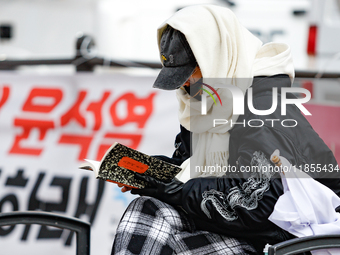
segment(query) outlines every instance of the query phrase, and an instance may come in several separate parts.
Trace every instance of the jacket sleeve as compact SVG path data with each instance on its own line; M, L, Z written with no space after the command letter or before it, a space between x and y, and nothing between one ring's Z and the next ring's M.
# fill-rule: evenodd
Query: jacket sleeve
M272 230L278 228L267 219L272 212L275 204L279 196L283 193L281 181L277 172L276 175L273 166L269 158L275 149L280 149L281 155L291 160L295 159L293 143L280 132L270 127L257 128L249 129L239 137L236 152L237 161L235 166L238 172L232 173L227 172L224 177L195 178L188 181L183 188L183 209L197 221L200 228L237 237L238 236L244 237L249 236L259 235L260 230L264 232L273 233ZM230 146L235 146L235 144L230 143Z
M163 155L158 155L152 156L172 164L179 165L181 165L186 159L190 157L190 140L191 132L186 129L182 126L180 126L181 132L177 134L174 145L175 146L175 150L171 158Z

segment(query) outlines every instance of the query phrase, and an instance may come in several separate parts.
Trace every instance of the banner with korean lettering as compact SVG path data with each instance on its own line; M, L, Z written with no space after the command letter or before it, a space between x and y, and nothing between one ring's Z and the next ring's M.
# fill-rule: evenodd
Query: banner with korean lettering
M174 92L151 89L155 77L141 77L118 74L94 74L88 73L65 76L50 76L17 74L13 72L0 72L0 213L16 210L43 210L76 217L91 222L91 254L110 254L111 247L116 227L125 208L134 197L130 194L123 194L116 185L96 180L92 172L78 169L79 164L86 158L99 160L112 143L117 141L151 155L160 154L172 156L175 135L180 131L177 116L177 101ZM19 254L28 252L32 254L75 254L75 238L70 232L48 227L18 225L14 227L0 227L0 254Z

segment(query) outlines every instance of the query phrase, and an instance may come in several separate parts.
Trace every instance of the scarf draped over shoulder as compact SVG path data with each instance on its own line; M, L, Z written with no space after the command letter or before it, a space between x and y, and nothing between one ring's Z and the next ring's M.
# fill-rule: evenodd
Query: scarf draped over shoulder
M182 32L185 36L194 54L203 76L203 82L209 82L225 80L233 86L237 87L245 94L246 90L251 86L253 77L261 75L269 76L277 74L288 74L293 81L294 75L294 69L290 49L286 44L278 43L268 43L263 45L261 41L247 30L238 20L232 11L227 8L213 5L197 5L184 8L177 12L159 27L157 36L159 49L162 32L168 25ZM183 171L177 177L184 182L191 178L207 176L222 176L224 172L200 172L190 171L190 162L202 167L207 166L228 166L229 150L229 136L230 125L221 125L213 127L213 119L217 118L235 122L239 116L233 114L232 96L228 89L216 89L223 103L215 105L211 97L207 97L207 115L201 115L201 102L192 98L183 90L179 88L176 92L180 108L178 113L180 124L193 133L193 156L182 164Z

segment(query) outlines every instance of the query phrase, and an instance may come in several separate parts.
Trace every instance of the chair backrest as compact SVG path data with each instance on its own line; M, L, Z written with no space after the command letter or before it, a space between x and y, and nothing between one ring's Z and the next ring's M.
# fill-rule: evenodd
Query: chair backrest
M55 213L39 211L14 211L12 212L0 213L0 226L22 224L37 224L51 226L64 229L68 229L72 231L76 232L76 238L77 242L76 247L76 255L90 255L90 223L81 220L77 218L60 215Z
M317 235L315 236L310 236L306 237L296 238L286 241L273 245L268 248L268 255L291 255L314 250L323 249L340 248L340 235Z

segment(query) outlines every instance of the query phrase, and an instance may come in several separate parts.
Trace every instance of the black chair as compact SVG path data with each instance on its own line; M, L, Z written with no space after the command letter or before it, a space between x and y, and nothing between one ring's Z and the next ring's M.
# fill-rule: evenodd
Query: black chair
M286 241L273 245L268 248L268 255L291 255L305 252L310 251L321 249L340 248L340 235L316 235L318 236L313 236L297 238Z
M90 255L90 223L80 220L77 218L60 215L55 213L39 211L12 211L14 212L0 213L0 226L14 225L19 224L37 224L51 226L64 229L68 229L72 231L76 232L76 242L77 240L76 249L76 255Z

